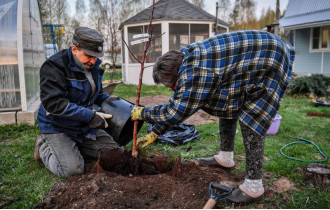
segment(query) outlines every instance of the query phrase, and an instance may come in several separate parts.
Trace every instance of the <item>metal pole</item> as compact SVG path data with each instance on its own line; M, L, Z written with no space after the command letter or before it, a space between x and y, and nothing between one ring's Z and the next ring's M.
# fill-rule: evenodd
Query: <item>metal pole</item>
M280 18L280 0L277 0L276 3L276 15L275 20L276 18L274 28L274 33L277 37L278 36L280 35L279 30L279 22L278 22Z
M218 2L216 2L216 18L215 31L214 29L216 35L217 33L218 35Z
M53 26L52 24L50 27L52 39L54 53L56 53L57 52L55 38Z

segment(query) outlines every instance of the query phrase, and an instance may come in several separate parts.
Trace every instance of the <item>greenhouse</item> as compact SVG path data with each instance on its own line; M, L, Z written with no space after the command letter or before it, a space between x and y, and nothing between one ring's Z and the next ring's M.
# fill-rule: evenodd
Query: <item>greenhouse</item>
M0 0L0 80L0 124L4 124L26 122L34 124L36 112L40 103L39 100L39 71L40 67L45 60L45 55L39 9L37 0Z

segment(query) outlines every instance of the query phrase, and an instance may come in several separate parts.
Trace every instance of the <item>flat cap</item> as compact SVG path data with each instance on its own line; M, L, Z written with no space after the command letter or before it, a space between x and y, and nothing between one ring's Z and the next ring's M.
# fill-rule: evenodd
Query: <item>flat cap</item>
M94 57L101 57L104 55L103 48L103 44L104 40L100 33L93 29L86 27L78 27L77 29L76 27L73 37L73 41L72 39L73 44L80 48L87 54Z

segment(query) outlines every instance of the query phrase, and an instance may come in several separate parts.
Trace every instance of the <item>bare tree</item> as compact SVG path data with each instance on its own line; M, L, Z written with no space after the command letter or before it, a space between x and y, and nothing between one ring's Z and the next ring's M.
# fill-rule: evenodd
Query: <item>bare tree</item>
M267 9L268 10L263 9L259 20L259 24L260 28L263 28L270 24L272 24L275 20L275 11L270 8L269 6Z
M134 15L148 7L153 3L151 3L152 1L150 0L119 0L118 2L120 9L120 13L119 17L120 22L122 22Z
M231 0L219 0L219 13L220 19L225 20L223 21L227 21L229 20L230 4L231 6L230 1Z
M59 50L64 49L62 48L67 48L68 43L71 43L71 38L70 33L65 33L65 28L69 31L71 32L71 26L66 24L71 22L71 18L69 16L68 5L67 0L57 0L55 1L54 2L54 13L55 19L58 24L62 24L64 30L61 29L63 28L57 28L59 29L55 31L55 35L56 43L58 44Z
M231 25L231 30L236 30L238 29L240 24L239 20L240 10L240 0L235 0L235 1L232 13L230 15L230 21L229 21Z
M85 4L85 0L76 0L75 7L75 12L74 19L79 23L79 27L81 25L85 25L86 23L86 17L87 9Z
M232 23L232 30L244 30L248 29L257 28L259 27L255 16L255 4L254 0L236 0L234 6L233 11L230 16L231 18L230 22Z
M116 59L120 51L119 52L120 45L119 41L120 31L118 30L119 24L118 12L117 14L116 11L116 7L115 0L110 0L110 7L108 11L106 12L103 9L102 13L103 13L107 13L103 15L108 18L104 19L106 20L109 27L106 27L105 32L103 36L104 36L108 37L105 39L109 48L111 57L113 72L115 72L116 66Z
M190 2L202 9L204 8L205 4L204 5L204 0L190 0Z
M69 12L67 0L39 0L39 4L40 6L42 23L45 24L62 24L64 28L64 30L63 31L61 27L55 27L54 29L55 39L59 50L64 48L67 47L67 43L69 43L71 39L70 34L65 32L70 32L71 30L71 24L70 26L71 19L69 15L68 16ZM45 43L51 43L51 38L50 29L48 28L44 28L44 35Z
M246 21L246 28L244 29L258 29L258 27L256 18L255 13L256 7L254 0L245 0L246 12L246 18L245 23Z
M119 4L114 0L90 0L90 19L97 31L99 31L104 39L105 43L105 51L109 51L112 64L113 71L115 71L116 65L116 59L120 51L120 41L119 43L120 37L120 33L118 29L119 23Z

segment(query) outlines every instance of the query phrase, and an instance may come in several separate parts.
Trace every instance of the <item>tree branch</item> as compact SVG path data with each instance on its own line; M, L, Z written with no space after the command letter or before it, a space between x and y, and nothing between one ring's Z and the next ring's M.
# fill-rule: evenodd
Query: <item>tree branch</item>
M134 59L141 64L142 62L137 58L136 57L133 53L130 48L122 36L122 40L126 46L129 52Z

